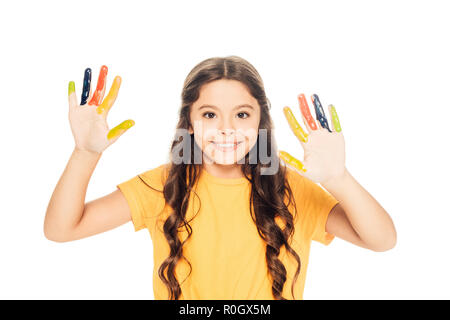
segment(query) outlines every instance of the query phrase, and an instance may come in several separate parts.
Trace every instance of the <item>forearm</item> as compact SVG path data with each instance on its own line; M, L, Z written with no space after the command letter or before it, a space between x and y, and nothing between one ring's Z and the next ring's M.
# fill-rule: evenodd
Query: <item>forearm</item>
M346 169L345 174L341 177L335 179L322 184L340 203L345 212L347 217L354 229L361 239L366 245L374 250L386 250L395 246L396 240L396 231L392 220L387 212L383 208L356 180Z
M44 223L44 233L49 238L59 238L76 225L80 220L84 210L86 191L93 172L102 154L80 150L75 148L62 175L57 184L48 205Z

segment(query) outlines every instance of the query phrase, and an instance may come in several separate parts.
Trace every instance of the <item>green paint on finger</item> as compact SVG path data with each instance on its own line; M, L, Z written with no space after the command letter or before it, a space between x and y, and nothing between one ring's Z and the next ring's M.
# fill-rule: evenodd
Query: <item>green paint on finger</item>
M75 92L75 83L72 81L70 81L68 87L68 95L70 96L71 93Z
M340 132L342 131L339 120L335 107L332 105L330 105L330 108L332 119L333 124L336 132Z

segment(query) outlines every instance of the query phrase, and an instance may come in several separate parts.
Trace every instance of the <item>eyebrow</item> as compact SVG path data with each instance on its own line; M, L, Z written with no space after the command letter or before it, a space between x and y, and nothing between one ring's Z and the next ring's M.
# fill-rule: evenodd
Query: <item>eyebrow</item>
M243 105L239 105L233 108L233 110L246 107L247 108L253 109L254 111L254 107L252 105L246 104L241 104ZM215 109L220 109L217 106L205 104L201 106L198 110L202 110L201 109L209 107Z

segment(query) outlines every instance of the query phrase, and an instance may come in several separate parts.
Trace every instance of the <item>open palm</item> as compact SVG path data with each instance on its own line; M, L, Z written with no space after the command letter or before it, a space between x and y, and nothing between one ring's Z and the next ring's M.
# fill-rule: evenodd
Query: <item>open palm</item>
M103 99L106 89L107 66L103 66L100 73L96 90L90 90L90 69L86 69L82 97L80 105L75 94L75 86L73 82L69 82L69 119L71 128L75 141L76 147L80 149L98 153L102 153L107 147L113 143L128 129L135 124L133 120L126 120L114 128L110 130L106 120L109 111L117 97L121 83L121 77L116 76L109 92L107 96Z
M300 142L304 150L304 158L302 162L285 151L280 151L279 156L287 165L306 177L315 182L322 183L341 176L345 171L345 144L338 117L334 107L330 104L329 109L332 119L330 128L327 120L317 96L313 95L313 103L315 107L317 123L312 117L304 95L302 94L298 96L303 122L307 129L306 133L295 118L289 107L284 107L283 111L288 122L294 134Z

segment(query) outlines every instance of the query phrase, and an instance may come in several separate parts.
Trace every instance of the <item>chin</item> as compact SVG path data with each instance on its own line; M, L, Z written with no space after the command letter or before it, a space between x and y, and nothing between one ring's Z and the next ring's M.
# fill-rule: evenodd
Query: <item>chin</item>
M221 155L215 155L207 154L206 156L208 161L215 164L222 165L229 165L242 164L246 162L242 159L245 157L245 154L240 154L236 155L236 154L225 155L219 156ZM237 163L240 162L242 163Z

